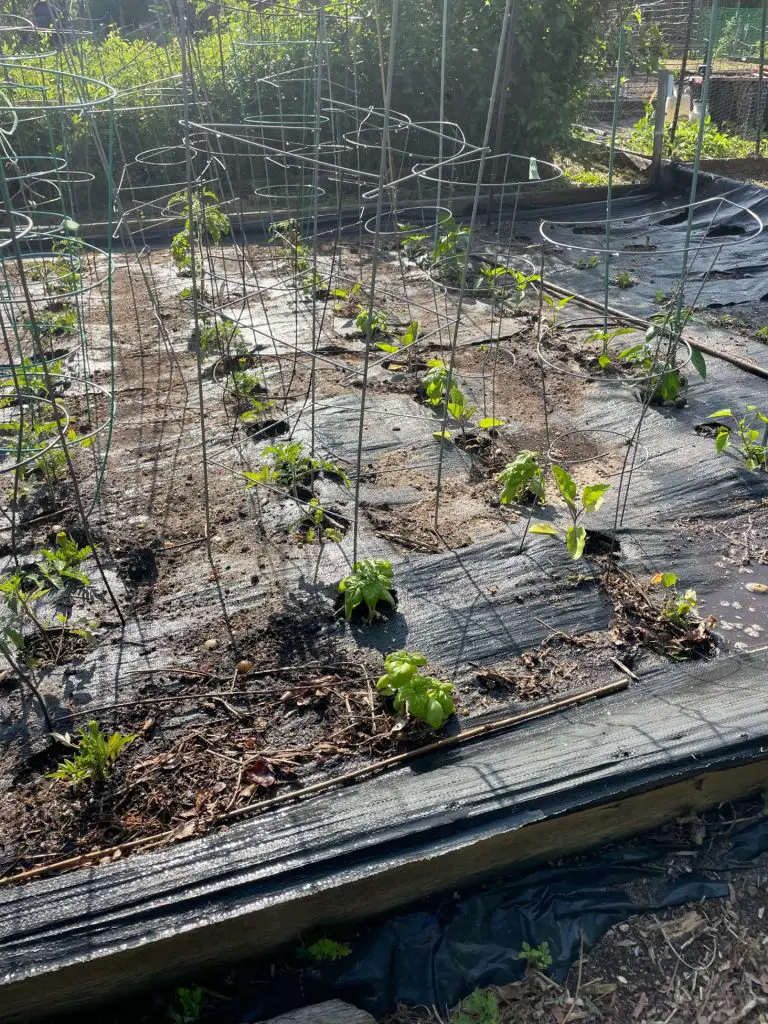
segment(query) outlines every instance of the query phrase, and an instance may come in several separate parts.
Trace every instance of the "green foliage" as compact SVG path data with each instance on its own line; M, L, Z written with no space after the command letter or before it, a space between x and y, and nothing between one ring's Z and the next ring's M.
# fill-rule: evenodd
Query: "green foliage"
M388 332L388 321L387 314L382 311L374 310L370 312L366 309L361 308L355 319L355 327L359 333L368 337L376 335L386 335Z
M756 405L750 404L745 406L744 414L739 418L731 409L722 409L710 414L710 419L724 419L733 421L734 428L725 423L719 424L715 436L715 446L718 454L722 454L730 447L732 434L735 432L739 439L738 452L749 470L768 470L768 417Z
M597 254L593 254L588 257L580 256L575 264L578 269L593 269L599 266L600 260Z
M403 333L399 339L392 335L387 342L379 341L375 342L377 348L385 352L392 353L401 353L408 349L418 338L421 326L419 321L412 321L408 327Z
M393 570L391 562L383 559L364 559L354 563L352 573L339 582L339 592L344 595L344 612L346 620L350 621L354 610L364 603L368 612L367 620L369 624L378 613L377 608L380 602L384 602L394 609L396 604L392 591Z
M498 998L492 990L484 990L477 988L459 1004L452 1018L451 1024L501 1024L501 1019Z
M34 315L34 325L40 337L52 337L60 335L73 333L77 330L79 321L76 309L72 307L67 307L61 310L44 310Z
M411 716L423 721L435 730L440 730L455 709L452 698L453 684L422 674L420 669L427 664L427 659L419 653L402 650L387 655L385 659L385 674L378 680L377 689L382 695L393 698L394 709L399 712L405 711Z
M89 546L80 547L77 542L63 531L56 533L56 546L52 549L42 549L41 554L42 560L39 567L44 578L57 589L61 590L69 583L74 582L86 587L90 585L89 577L81 571L80 566L93 552L93 548Z
M617 272L614 283L621 289L627 289L632 287L638 283L636 278L632 274L625 270Z
M548 330L550 334L554 334L558 326L562 310L573 300L574 296L566 296L559 299L550 295L545 292L542 296L543 301L549 310L549 317Z
M245 424L261 424L272 411L274 406L273 400L254 397L247 398L248 408L239 414L240 421Z
M302 441L285 441L266 447L263 452L268 461L256 472L243 472L248 488L261 484L269 483L287 487L294 493L298 486L309 484L320 472L339 477L348 486L350 482L348 476L337 464L330 460L317 458L309 454Z
M452 381L449 399L447 404L447 408L450 415L459 422L463 434L466 426L478 408L471 404L468 398L455 381Z
M49 773L48 777L64 781L72 785L77 785L91 779L96 783L103 783L112 771L114 764L126 747L137 738L134 734L126 735L116 732L109 736L102 732L97 721L91 720L88 725L80 729L79 741L75 743L76 752L72 758L63 760L56 771Z
M494 301L503 303L510 302L513 310L518 311L523 303L529 284L540 281L540 274L527 275L515 269L503 266L493 266L483 263L479 267L479 273L472 286L475 293L486 294Z
M601 345L601 351L598 357L598 363L600 367L604 369L610 366L612 362L609 346L614 339L621 336L635 332L635 328L618 328L604 331L596 330L590 333L585 340L586 343L599 342Z
M268 230L269 244L276 246L279 254L282 259L289 261L295 273L303 273L309 270L310 264L311 249L306 245L302 237L298 221L293 218L271 223ZM309 290L313 291L320 280L316 273L305 280L309 282Z
M558 465L552 465L552 472L571 519L571 525L563 532L552 524L544 523L535 523L530 528L531 533L555 536L564 540L568 553L572 559L577 560L582 557L587 539L587 532L581 521L584 516L597 511L604 502L605 494L610 488L610 484L601 483L586 485L583 489L579 505L576 483L567 471Z
M706 114L702 154L710 158L734 158L752 156L754 152L754 143L718 129L713 123L710 116ZM665 125L665 138L664 155L669 158L684 161L694 160L700 122L679 118L674 140L671 140L671 122ZM652 106L648 105L644 116L633 126L628 139L628 147L638 152L651 154L653 150L653 140L655 128L655 112Z
M352 953L352 947L346 944L337 942L327 938L321 938L306 948L306 954L313 960L319 962L336 961L344 958L348 956Z
M304 543L311 544L317 542L322 545L329 542L340 542L343 538L343 532L339 524L334 522L333 518L328 514L318 498L312 498L306 507L305 512L297 522L295 528Z
M502 504L508 504L521 501L528 495L543 503L545 495L544 471L541 453L523 449L512 462L507 464L497 477L498 482L502 484L500 499Z
M671 592L669 597L665 601L661 611L661 616L665 621L669 621L682 628L688 628L696 622L697 595L695 590L691 589L686 590L681 596L675 588L678 581L676 574L669 572L655 574L649 582L653 585L661 585Z
M200 987L190 988L180 987L175 994L175 1005L169 1008L168 1015L172 1024L194 1024L202 1015L205 1003L205 996L203 991Z
M184 217L185 221L183 229L174 236L171 243L170 252L179 273L189 273L192 268L192 243L200 252L205 245L218 245L230 232L229 218L221 212L217 194L207 189L200 189L191 193L191 206L187 192L176 193L168 200L168 208ZM201 265L199 269L202 281L204 269Z
M426 364L429 368L422 381L422 386L424 390L427 404L434 406L442 404L447 387L448 375L448 368L442 359L432 359Z
M522 942L521 952L518 954L517 959L525 960L528 966L536 969L542 972L546 972L552 965L553 961L550 951L549 943L545 940L537 946L533 947L527 942Z
M240 397L247 398L251 398L263 392L264 390L264 381L261 375L255 371L243 370L236 370L231 374L232 390Z

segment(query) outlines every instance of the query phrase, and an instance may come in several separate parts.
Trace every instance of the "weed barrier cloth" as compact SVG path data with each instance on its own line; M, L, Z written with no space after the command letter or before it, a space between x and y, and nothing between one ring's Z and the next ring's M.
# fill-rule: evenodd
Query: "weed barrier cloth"
M643 653L639 682L618 696L416 761L410 766L261 815L199 839L0 891L0 979L28 990L40 980L94 966L109 980L111 956L153 954L153 943L186 941L184 955L211 966L205 928L237 936L239 920L320 893L345 902L344 886L461 855L463 878L481 873L472 863L473 847L519 829L707 773L764 759L768 730L764 685L768 657L753 648L766 641L766 603L745 606L744 580L768 580L768 566L755 564L749 577L724 558L722 536L689 526L694 518L727 533L765 507L768 475L747 472L734 454L716 455L713 437L697 430L717 408L767 404L765 381L712 358L705 380L692 373L686 408L649 408L643 424L629 499L616 529L617 488L612 488L589 530L618 539L621 567L642 577L670 569L699 595L701 615L717 614L721 635L738 641L709 661L674 662ZM390 919L355 943L353 958L307 977L307 989L278 990L242 1009L246 1020L260 1020L318 996L334 993L382 1014L397 1001L453 1005L476 985L521 977L520 944L550 941L558 978L577 954L582 928L586 949L612 924L648 907L629 896L625 886L655 870L659 884L653 908L727 894L726 882L688 875L671 883L653 864L653 853L636 850L582 867L542 871ZM500 666L562 632L579 636L610 627L612 605L589 562L575 565L552 537L528 536L521 554L525 518L457 550L405 554L361 516L360 548L368 556L392 559L398 598L397 613L367 628L332 624L341 649L386 652L402 647L423 652L436 675L461 682L475 677L477 667ZM204 638L222 611L203 556L190 547L183 584L154 607L150 633L139 614L129 617L119 643L89 653L66 680L52 672L43 685L54 712L141 696L131 673L154 668L181 629L194 622ZM435 416L408 395L371 393L363 438L363 465L375 464L407 444L407 464L390 489L378 486L374 472L360 489L363 503L392 513L421 497L409 479L414 467L432 474L438 459ZM290 603L317 626L316 603L330 603L348 564L340 545L326 551L318 582L314 581L316 553L281 559L253 581L233 572L226 586L226 607L231 615L265 603L277 584ZM598 441L631 435L641 407L628 388L599 387L581 408L552 408L551 432L585 431ZM345 395L315 404L317 447L332 459L352 460L357 436L359 395ZM699 304L725 296L768 295L768 234L723 251L751 276L708 281ZM684 224L653 227L668 198L651 194L615 201L614 216L646 210L649 224L632 235L669 249L679 246ZM23 725L3 726L2 738L39 752L46 737L32 710ZM551 279L585 294L599 294L599 277L563 263ZM445 489L471 468L465 452L451 449L443 464ZM648 316L654 281L627 290L626 308ZM549 219L599 221L601 204L546 212ZM353 504L341 489L325 481L339 514L351 519ZM747 338L738 351L765 365L765 345ZM309 413L288 409L297 437L307 436ZM768 207L768 192L742 185L743 199ZM531 425L524 409L505 428L521 436ZM631 251L658 275L662 256ZM526 213L517 226L535 233L541 216ZM738 588L743 609L732 615L722 611ZM469 725L507 713L498 709L476 714ZM598 458L584 468L599 479L604 459ZM668 255L670 279L679 273L679 257ZM721 180L705 187L729 189Z
M620 846L580 863L538 870L517 879L498 881L459 896L455 893L363 928L348 940L352 954L322 968L303 966L300 986L294 978L277 980L266 994L241 995L224 1011L209 1017L222 1023L258 1021L309 1003L337 997L383 1017L399 1004L436 1006L441 1013L456 1004L477 987L506 984L523 978L526 962L518 958L523 942L535 947L547 941L553 962L548 974L562 984L582 947L588 952L607 930L632 915L666 910L686 903L729 896L728 869L738 869L768 849L768 817L737 831L719 864L707 874L694 871L670 878L658 861L672 848L649 843ZM639 882L651 894L646 900L630 894Z

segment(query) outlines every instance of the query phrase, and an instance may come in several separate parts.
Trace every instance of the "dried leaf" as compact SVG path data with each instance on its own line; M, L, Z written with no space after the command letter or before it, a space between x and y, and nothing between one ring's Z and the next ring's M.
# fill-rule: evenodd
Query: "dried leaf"
M745 589L753 593L768 594L768 585L760 583L748 583L745 585Z

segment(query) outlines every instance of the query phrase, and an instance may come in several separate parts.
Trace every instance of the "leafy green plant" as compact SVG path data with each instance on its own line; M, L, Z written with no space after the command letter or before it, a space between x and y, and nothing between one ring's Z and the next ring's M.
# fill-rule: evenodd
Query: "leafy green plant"
M392 590L393 571L391 561L380 559L364 559L354 563L352 573L340 581L338 591L344 595L344 612L346 620L350 621L353 613L358 606L365 604L368 612L367 622L371 622L376 615L380 614L377 610L379 603L384 602L394 609L396 605Z
M452 383L447 408L450 415L459 422L462 432L465 433L466 426L474 414L477 410L476 406L471 404L465 393L461 389L455 381Z
M604 369L608 367L612 364L612 360L609 348L612 341L618 337L635 332L635 328L617 328L610 330L596 330L590 333L585 339L586 343L600 342L601 346L601 351L598 357L598 364Z
M599 256L597 254L593 254L588 257L580 256L576 262L577 269L592 269L598 266L600 262Z
M440 218L440 229L437 234L429 259L431 265L439 264L440 276L444 276L455 282L460 281L465 263L468 257L471 241L471 234L469 228L458 225L452 215L448 214Z
M202 1015L205 1003L205 996L203 991L200 987L190 988L181 987L176 990L175 997L175 1004L169 1008L168 1015L172 1024L194 1024Z
M387 314L382 311L374 310L370 312L366 309L361 308L355 319L355 325L356 329L359 333L368 337L387 335L388 331L388 319Z
M545 485L543 459L540 453L528 450L522 450L512 462L507 464L497 477L498 482L502 484L500 499L502 504L508 504L522 501L529 495L543 504L545 493Z
M501 1024L501 1018L498 997L492 990L484 990L477 988L459 1004L452 1018L451 1024Z
M333 294L336 299L341 300L335 303L334 308L336 315L343 316L348 318L355 317L361 308L357 300L362 288L362 282L356 282L349 290L342 288L338 288L334 289Z
M763 326L756 331L756 337L761 341L768 344L768 326Z
M337 961L346 957L352 953L352 947L344 943L337 942L328 938L322 938L317 940L306 948L306 955L317 962Z
M80 566L93 552L93 548L89 546L80 547L77 542L63 531L59 531L56 535L56 546L52 549L42 549L41 555L42 560L39 567L44 579L60 591L69 583L74 582L86 587L90 585L89 577L81 571Z
M515 310L519 309L523 302L529 285L540 280L540 274L527 275L515 269L503 266L493 266L482 263L473 287L474 292L487 293L496 301L512 303Z
M184 228L172 238L170 252L179 273L188 274L192 269L192 244L201 252L205 245L218 245L231 231L228 217L221 211L218 197L215 192L205 189L200 189L192 193L191 204L187 192L176 193L168 201L169 210L175 211L185 218ZM203 292L204 265L200 260L199 271L201 296Z
M56 771L49 773L47 777L64 781L75 786L92 779L96 784L105 782L116 762L126 747L136 739L136 735L115 732L109 736L103 733L97 721L91 720L87 726L81 727L79 738L73 745L76 752L72 758L63 760Z
M621 289L627 289L632 287L638 283L637 279L629 272L625 270L620 270L616 275L614 281L615 285Z
M75 308L68 306L60 310L44 310L34 315L34 325L40 337L51 337L64 334L74 333L78 327L78 316Z
M343 538L343 531L340 524L329 515L318 498L311 498L304 510L304 514L300 517L295 526L296 531L300 534L304 543L311 544L318 542L322 544L330 542L340 542Z
M26 646L23 638L24 618L28 618L36 627L46 643L50 653L54 654L52 646L48 640L46 631L35 610L36 603L46 597L50 589L36 572L25 572L17 569L0 577L0 593L4 598L7 615L0 629L4 643L11 643L18 651L23 651Z
M231 376L232 389L239 397L246 398L250 398L262 393L265 389L263 377L258 372L243 369L234 371Z
M245 424L262 424L274 406L274 401L270 399L265 399L254 397L247 398L248 408L239 413L239 417L240 421Z
M325 300L330 296L330 287L329 282L320 275L317 271L313 271L301 280L301 289L305 296L310 299Z
M749 470L768 470L768 417L754 404L745 405L745 412L740 418L730 409L722 409L710 414L710 419L731 419L736 427L732 427L725 423L719 424L715 435L715 446L718 454L722 454L729 448L734 431L739 440L738 451Z
M448 375L448 368L442 359L432 359L427 362L428 370L421 382L424 390L426 403L432 406L437 406L442 404L447 387Z
M410 348L418 338L421 326L419 321L412 321L407 328L399 338L392 336L386 341L375 341L376 348L388 353L401 353ZM410 352L408 356L410 361Z
M681 596L676 589L678 578L673 572L656 573L649 582L653 585L662 585L671 593L665 601L661 611L661 616L665 621L669 621L682 628L690 626L692 617L696 620L697 597L696 590L688 589Z
M536 969L544 973L552 966L553 962L548 941L545 940L537 946L533 947L527 942L522 943L521 950L516 959L525 960L528 966Z
M298 486L309 484L320 472L339 477L348 486L350 482L348 476L337 464L330 460L317 458L309 454L302 441L285 441L266 447L263 452L268 461L256 472L243 472L248 488L261 484L270 483L287 487L294 493Z
M548 330L550 334L554 334L557 330L562 310L575 298L572 295L559 298L554 297L545 292L542 296L543 301L549 310L549 317Z
M399 712L404 711L411 716L423 721L435 730L440 730L455 710L452 695L454 689L452 684L421 673L420 669L426 665L427 659L419 653L401 650L385 656L385 674L377 681L377 690L384 696L393 698L394 709Z
M715 127L708 113L705 118L702 154L711 158L751 157L754 152L754 143ZM684 118L679 118L677 125L674 141L671 140L671 122L665 125L664 155L669 158L685 161L693 160L696 151L699 131L699 120L689 121ZM652 154L655 125L655 111L649 103L646 107L646 114L633 126L628 139L628 147L642 153Z
M583 488L580 504L577 504L578 497L576 483L565 469L557 465L552 465L552 472L561 495L565 503L572 521L564 533L552 524L536 523L529 527L532 533L549 535L562 538L565 542L568 553L573 560L582 558L587 538L587 532L581 521L584 516L597 511L603 503L605 494L610 488L610 484L601 483L588 485Z
M241 337L240 327L234 323L215 318L212 323L201 323L193 333L192 341L197 343L203 356L207 356L210 349L217 352L226 351L232 342Z
M636 368L640 379L639 392L641 398L651 404L660 404L671 402L684 405L687 383L676 363L676 352L679 333L669 329L669 317L662 317L660 323L653 323L647 330L643 341L626 349L619 353L618 360ZM691 362L702 377L706 377L706 366L698 352ZM669 337L665 337L665 331L669 332Z

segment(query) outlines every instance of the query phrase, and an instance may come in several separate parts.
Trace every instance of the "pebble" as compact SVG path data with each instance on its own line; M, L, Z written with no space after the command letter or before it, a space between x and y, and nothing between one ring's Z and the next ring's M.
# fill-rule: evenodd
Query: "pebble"
M760 583L748 583L745 585L745 589L751 592L755 593L768 594L768 585Z
M247 659L243 659L237 663L236 670L239 675L244 675L251 671L253 667L253 662Z
M218 641L215 639L207 639L203 644L203 648L210 650L215 650L218 646Z

